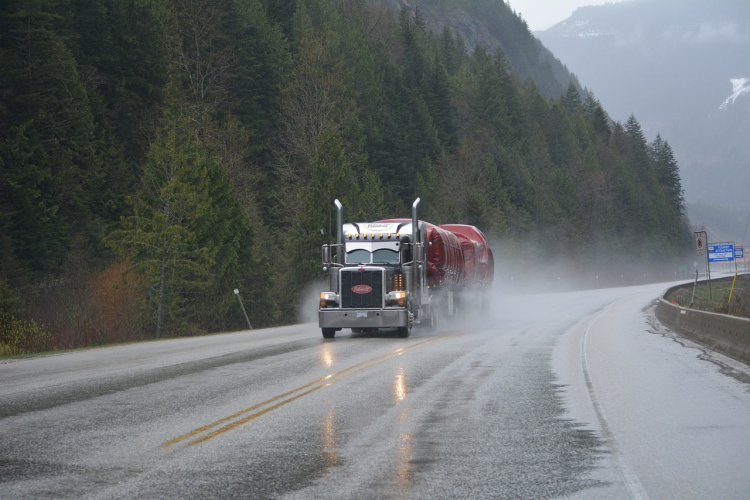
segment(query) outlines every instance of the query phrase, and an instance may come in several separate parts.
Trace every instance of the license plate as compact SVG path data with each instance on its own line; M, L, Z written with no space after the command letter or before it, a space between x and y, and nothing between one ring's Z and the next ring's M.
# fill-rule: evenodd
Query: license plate
M368 312L366 311L362 312L357 312L357 318L367 318L368 316Z

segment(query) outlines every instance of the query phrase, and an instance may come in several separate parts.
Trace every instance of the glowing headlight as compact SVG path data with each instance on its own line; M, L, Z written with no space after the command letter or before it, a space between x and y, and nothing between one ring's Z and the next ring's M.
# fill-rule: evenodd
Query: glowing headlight
M396 306L405 307L407 300L407 291L392 291L387 293L386 298L386 306Z
M339 300L339 296L334 292L320 292L320 308L333 307L338 306Z

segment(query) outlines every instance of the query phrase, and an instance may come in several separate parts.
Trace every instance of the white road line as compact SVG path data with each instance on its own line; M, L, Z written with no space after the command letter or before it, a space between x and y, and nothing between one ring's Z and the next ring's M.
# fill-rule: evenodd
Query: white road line
M591 400L601 427L602 433L609 443L613 454L615 455L619 467L623 476L625 484L633 498L647 500L649 497L642 484L625 459L617 444L616 439L609 426L608 420L604 408L596 396L591 378L586 347L588 336L593 326L617 301L610 304L600 311L590 322L584 334L581 347L582 351L582 358L583 372L589 396Z

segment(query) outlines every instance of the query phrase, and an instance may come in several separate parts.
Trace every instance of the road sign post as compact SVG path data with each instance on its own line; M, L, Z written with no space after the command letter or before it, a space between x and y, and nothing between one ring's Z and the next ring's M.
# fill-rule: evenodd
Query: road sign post
M696 248L698 255L706 254L706 264L708 281L709 289L709 297L712 302L712 290L711 286L710 265L710 261L708 256L708 252L705 252L705 249L708 244L707 231L698 231L694 233L696 241Z

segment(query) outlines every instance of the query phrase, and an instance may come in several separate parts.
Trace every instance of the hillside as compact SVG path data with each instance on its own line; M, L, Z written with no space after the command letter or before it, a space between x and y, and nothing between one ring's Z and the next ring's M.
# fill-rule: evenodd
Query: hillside
M430 29L438 33L447 28L461 37L466 48L471 51L478 46L491 53L500 49L505 56L513 72L522 80L530 80L544 96L552 98L560 98L571 83L581 90L575 78L567 69L538 39L533 36L525 22L516 15L506 3L501 0L376 0L372 3L384 4L395 11L403 9L412 13L418 12Z
M301 0L295 5L278 0L171 1L13 0L0 13L0 169L0 353L237 329L245 324L233 290L240 290L253 326L294 322L307 285L320 277L319 248L333 233L332 199L339 197L347 208L347 218L363 220L405 215L414 197L423 197L424 217L436 223L461 222L479 226L497 245L495 253L499 263L519 256L529 261L563 259L571 272L601 265L601 273L619 274L626 264L651 256L655 244L668 262L690 241L682 219L683 204L679 173L669 144L660 138L648 141L635 117L622 124L609 122L599 103L570 86L561 98L551 99L514 74L502 51L468 50L461 37L448 30L433 33L422 16L365 2Z
M707 223L717 239L741 239L750 205L747 189L750 184L750 171L747 164L750 155L750 94L747 90L750 72L750 3L743 0L719 0L712 2L693 0L641 0L579 9L567 20L537 35L600 99L613 118L622 120L634 112L651 138L658 132L668 137L680 165L690 217L695 224ZM733 212L740 214L733 222L711 214Z

